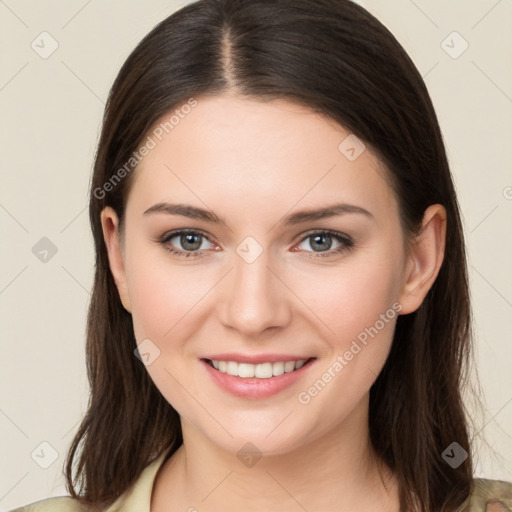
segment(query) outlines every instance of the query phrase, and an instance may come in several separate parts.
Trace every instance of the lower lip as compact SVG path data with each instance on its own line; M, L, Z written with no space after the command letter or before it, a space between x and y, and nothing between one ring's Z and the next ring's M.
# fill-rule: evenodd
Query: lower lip
M253 378L243 378L218 371L214 368L205 360L200 361L214 382L222 389L238 397L256 399L266 398L274 395L292 385L306 373L315 360L313 359L304 364L300 369L277 376L265 379Z

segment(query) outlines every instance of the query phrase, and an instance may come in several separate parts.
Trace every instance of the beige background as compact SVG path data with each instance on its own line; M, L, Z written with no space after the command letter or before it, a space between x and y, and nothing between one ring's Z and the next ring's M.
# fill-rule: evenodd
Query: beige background
M90 173L104 105L110 85L130 50L155 24L187 2L155 0L145 2L102 0L42 1L0 0L0 60L1 158L0 221L2 232L0 291L2 349L0 388L0 425L2 442L0 492L0 511L46 497L66 494L61 473L65 453L88 400L84 356L84 331L94 260L86 206ZM486 417L481 421L477 438L485 437L491 448L480 448L478 476L512 480L512 239L511 235L512 207L512 2L508 0L451 1L441 0L360 1L397 36L424 76L439 117L462 208L469 252L478 366L486 403ZM42 263L32 250L46 236L58 251ZM59 47L44 60L39 53L51 50L54 38Z

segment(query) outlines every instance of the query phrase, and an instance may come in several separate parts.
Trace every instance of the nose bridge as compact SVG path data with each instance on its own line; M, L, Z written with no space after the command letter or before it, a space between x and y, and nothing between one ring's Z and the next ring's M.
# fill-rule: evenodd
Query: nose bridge
M253 237L247 237L237 248L233 258L233 269L225 291L224 299L220 305L221 319L224 325L232 327L248 335L255 335L270 327L281 327L289 321L291 311L284 287L269 268L273 268L270 250L265 250Z

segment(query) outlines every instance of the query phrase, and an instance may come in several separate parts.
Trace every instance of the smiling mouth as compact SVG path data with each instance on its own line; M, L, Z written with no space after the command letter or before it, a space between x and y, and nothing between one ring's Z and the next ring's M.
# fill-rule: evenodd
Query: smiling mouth
M256 364L244 363L240 363L233 361L224 361L204 359L211 367L220 372L233 376L243 378L250 378L267 379L289 373L295 372L315 359L313 356L312 358L293 361L272 362L268 362Z

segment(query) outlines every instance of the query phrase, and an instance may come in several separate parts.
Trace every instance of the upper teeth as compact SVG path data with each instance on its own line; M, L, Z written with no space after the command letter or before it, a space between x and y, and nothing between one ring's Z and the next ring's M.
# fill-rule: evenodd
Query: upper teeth
M226 361L212 360L213 367L223 373L226 373L233 376L238 376L244 378L269 378L291 372L302 367L307 360L308 359L303 360L283 362L268 362L259 364L239 363L232 361Z

